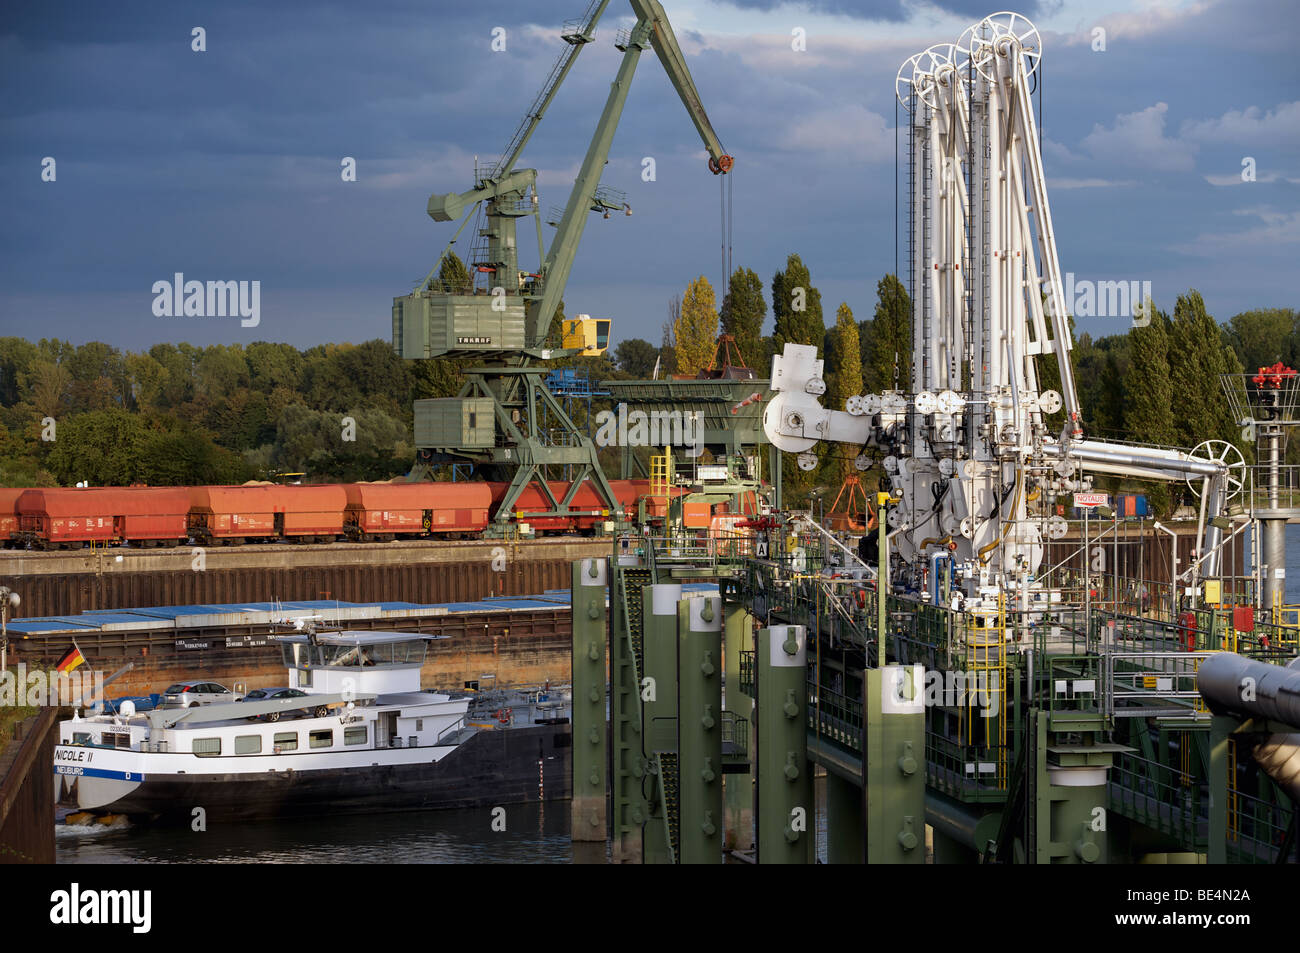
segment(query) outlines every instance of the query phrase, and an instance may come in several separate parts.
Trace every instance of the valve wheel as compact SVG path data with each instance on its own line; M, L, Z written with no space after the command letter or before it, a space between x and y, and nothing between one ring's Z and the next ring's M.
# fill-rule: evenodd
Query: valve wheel
M965 63L957 65L957 56L966 52L953 43L939 43L920 53L914 54L904 61L896 76L896 96L906 112L911 112L911 99L913 94L931 108L937 107L938 101L935 89L937 83L949 84L953 77L948 75L965 68ZM945 77L941 80L937 78L942 72Z
M1037 69L1042 53L1041 37L1035 25L1022 14L1004 11L992 14L965 30L957 42L957 47L966 53L984 78L991 81L995 78L993 63L995 57L1009 57L1017 52L1025 58L1025 75L1030 77Z
M1199 444L1191 451L1190 456L1196 459L1221 464L1226 468L1225 502L1231 500L1240 495L1244 487L1246 466L1243 454L1235 445L1219 439L1208 439ZM1188 477L1186 482L1196 498L1200 499L1202 481Z

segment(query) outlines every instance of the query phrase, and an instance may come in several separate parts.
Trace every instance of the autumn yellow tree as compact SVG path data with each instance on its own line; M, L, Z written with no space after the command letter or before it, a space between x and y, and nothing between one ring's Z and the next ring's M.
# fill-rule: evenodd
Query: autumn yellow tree
M714 291L705 276L701 276L689 284L682 299L680 314L674 325L677 372L679 376L694 377L703 369L707 368L714 352L718 333L719 319L716 311Z

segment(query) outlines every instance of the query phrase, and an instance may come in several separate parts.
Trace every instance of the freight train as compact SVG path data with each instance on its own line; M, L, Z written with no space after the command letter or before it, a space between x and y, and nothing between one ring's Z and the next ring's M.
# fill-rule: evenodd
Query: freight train
M341 538L357 542L390 541L399 538L479 538L499 509L510 485L491 482L424 482L303 485L247 484L238 486L47 488L0 488L0 540L8 547L49 550L115 544L149 547L196 545L235 545L286 540L303 543L331 543ZM565 517L535 515L551 509L540 488L529 485L515 503L509 519L541 534L593 533L611 517L591 483L581 483ZM648 480L613 480L610 488L631 517L663 518L666 508L663 498L650 496ZM547 484L556 499L563 499L570 485L565 481ZM674 487L673 496L687 491Z

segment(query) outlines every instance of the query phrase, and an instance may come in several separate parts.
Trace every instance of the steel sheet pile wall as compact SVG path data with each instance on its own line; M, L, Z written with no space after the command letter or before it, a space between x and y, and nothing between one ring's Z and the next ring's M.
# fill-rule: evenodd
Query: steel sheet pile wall
M23 602L17 615L30 617L71 614L96 609L280 600L333 599L356 602L401 601L432 603L479 599L491 595L520 595L569 586L569 562L562 559L517 561L509 564L504 572L494 571L490 558L476 558L455 564L309 566L119 573L82 572L41 575L0 575L0 583L22 592Z

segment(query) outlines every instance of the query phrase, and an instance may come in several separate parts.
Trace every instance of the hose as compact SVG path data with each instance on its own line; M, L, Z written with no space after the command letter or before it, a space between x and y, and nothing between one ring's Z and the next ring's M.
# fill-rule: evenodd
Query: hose
M997 538L985 547L979 550L978 554L981 564L985 564L989 561L986 555L1003 543L1013 522L1009 519L1004 525L1002 531ZM1011 507L1013 517L1017 507L1024 480L1024 474L1018 472Z

